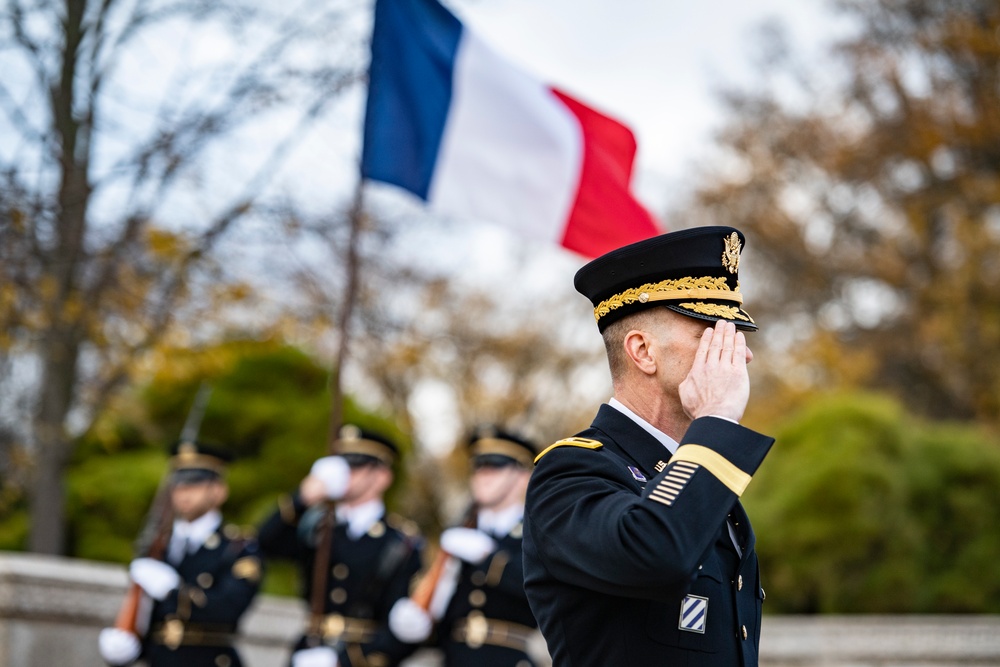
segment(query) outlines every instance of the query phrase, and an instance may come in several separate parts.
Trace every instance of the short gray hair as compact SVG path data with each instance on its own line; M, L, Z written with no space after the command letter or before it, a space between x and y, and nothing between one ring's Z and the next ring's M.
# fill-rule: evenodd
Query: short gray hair
M651 323L653 310L641 311L627 316L609 325L602 334L606 350L612 381L615 382L621 378L627 370L629 360L624 349L624 337L630 330L647 328Z

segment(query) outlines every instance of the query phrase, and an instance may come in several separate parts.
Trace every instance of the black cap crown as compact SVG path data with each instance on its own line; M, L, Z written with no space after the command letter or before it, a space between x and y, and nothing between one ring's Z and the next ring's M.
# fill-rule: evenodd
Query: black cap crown
M712 321L723 319L734 323L739 329L753 331L758 327L742 307L743 297L739 287L738 271L741 252L745 242L743 234L731 227L712 226L692 228L664 234L616 249L588 263L577 272L574 283L577 290L592 301L599 329L602 333L610 324L626 316L654 306L661 305L686 316Z
M469 455L474 466L483 465L495 466L518 465L531 469L538 448L529 440L519 435L491 426L479 426L471 434L468 441Z
M171 457L170 461L171 471L170 480L172 484L191 484L218 479L224 476L228 465L232 461L233 457L231 453L219 447L195 441L184 440L174 444L171 450Z
M399 453L396 445L390 440L380 434L362 429L352 424L347 424L340 429L338 438L335 442L333 448L334 453L343 457L353 464L381 464L391 468Z

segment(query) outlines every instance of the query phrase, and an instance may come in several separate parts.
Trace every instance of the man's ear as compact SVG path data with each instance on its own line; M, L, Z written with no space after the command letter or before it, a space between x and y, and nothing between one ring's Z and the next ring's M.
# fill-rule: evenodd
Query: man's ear
M638 329L634 329L626 333L623 340L623 345L626 356L639 371L647 375L653 375L656 371L656 362L651 353L652 338L650 333Z

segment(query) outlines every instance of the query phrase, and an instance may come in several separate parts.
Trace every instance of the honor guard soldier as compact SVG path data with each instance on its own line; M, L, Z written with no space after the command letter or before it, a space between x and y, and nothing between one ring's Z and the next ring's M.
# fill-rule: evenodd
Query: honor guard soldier
M702 667L756 667L764 592L759 582L755 537L739 499L774 441L738 424L750 395L747 365L752 357L743 332L758 328L743 307L738 271L744 235L728 227L701 227L670 233L617 249L583 266L576 275L575 287L593 302L595 318L606 345L615 396L600 408L589 429L552 445L538 455L528 490L524 534L525 588L556 667L623 665L698 665Z
M335 455L318 459L296 493L279 500L279 508L259 529L261 547L268 556L292 558L299 563L304 585L303 596L310 604L310 626L294 646L291 661L292 667L392 667L415 649L399 641L387 628L387 617L394 603L408 593L410 581L420 570L422 544L414 524L386 513L383 496L394 480L393 466L399 454L395 445L385 437L348 425L342 428L334 447Z
M163 559L144 557L132 561L129 568L130 578L152 602L147 624L139 620L137 634L119 627L102 629L99 639L100 654L111 665L126 665L141 657L153 667L239 667L242 663L233 643L239 620L257 593L262 573L261 561L256 541L242 534L235 526L224 525L220 509L229 494L224 472L231 456L222 450L194 442L184 442L174 447L168 480L169 507L165 522Z
M421 642L429 637L436 622L436 642L443 651L445 667L535 667L529 652L533 637L538 639L537 626L524 593L521 546L524 499L533 459L537 451L531 442L517 435L492 428L481 428L474 432L468 443L472 469L470 487L473 503L464 526L447 529L442 533L440 559L417 588L427 593L399 601L390 614L390 629L407 642Z

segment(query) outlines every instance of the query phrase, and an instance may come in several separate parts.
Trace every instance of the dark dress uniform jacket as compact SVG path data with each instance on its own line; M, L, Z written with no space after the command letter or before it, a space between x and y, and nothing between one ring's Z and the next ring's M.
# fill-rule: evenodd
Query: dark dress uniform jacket
M496 537L497 549L480 564L461 563L455 591L438 627L438 634L447 667L535 667L525 648L525 640L536 631L537 625L529 607L523 584L522 527L520 522L508 535Z
M239 619L251 603L259 587L261 572L261 562L257 542L240 534L234 526L225 526L214 532L196 552L185 555L176 568L183 583L162 601L155 602L151 612L150 628L145 640L143 654L153 667L239 667L242 663L232 643Z
M726 420L709 417L694 420L679 445L696 444L711 451L705 465L675 460L659 441L615 408L604 404L589 429L577 436L598 441L601 445L553 447L538 460L528 488L524 534L525 587L533 611L552 654L554 667L626 665L645 666L756 667L763 593L760 585L754 535L735 493L705 466L710 465L716 470L753 475L774 440ZM740 558L729 535L726 519L730 516L743 550Z
M338 525L334 528L326 579L325 610L328 621L324 644L337 648L340 667L391 667L415 650L414 646L402 643L390 632L387 625L388 613L396 601L408 594L410 582L421 568L421 541L408 522L383 517L356 541L347 534L347 525ZM266 555L296 559L304 585L302 596L310 605L316 548L315 525L318 521L320 506L308 511L297 496L263 523L259 532L260 545ZM308 647L304 634L294 646L293 651ZM367 629L359 634L357 620ZM329 634L342 630L344 634Z

